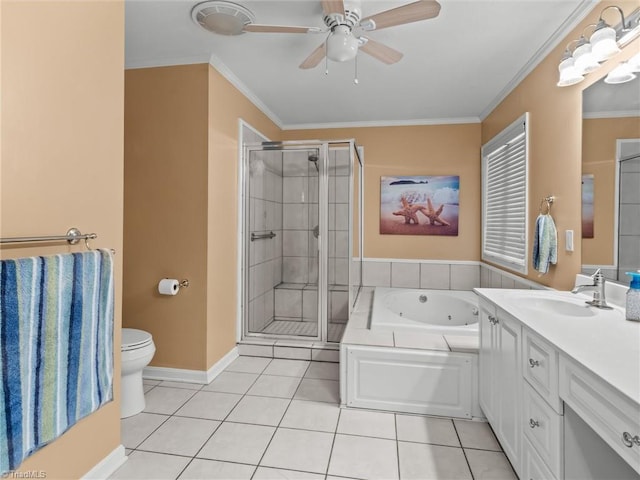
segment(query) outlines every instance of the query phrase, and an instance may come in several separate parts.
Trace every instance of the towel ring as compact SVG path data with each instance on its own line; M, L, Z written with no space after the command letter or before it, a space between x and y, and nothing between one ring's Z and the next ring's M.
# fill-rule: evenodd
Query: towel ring
M551 208L552 205L554 201L554 197L552 196L546 196L548 197L544 197L541 201L539 210L541 215L546 215L550 214ZM544 210L545 205L546 207L546 213Z

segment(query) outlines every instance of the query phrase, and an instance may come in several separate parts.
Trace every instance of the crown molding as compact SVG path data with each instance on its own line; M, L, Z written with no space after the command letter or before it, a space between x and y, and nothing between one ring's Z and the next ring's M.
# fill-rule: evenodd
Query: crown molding
M406 126L442 125L453 124L466 124L481 123L480 117L461 117L459 118L413 119L409 120L390 120L368 121L340 122L315 123L309 124L287 124L282 127L283 130L299 130L322 129L349 128L383 127Z
M500 92L480 113L480 119L483 121L534 69L543 59L547 57L556 46L592 11L595 5L599 3L599 0L583 0L574 10L571 14L534 54L531 58L518 72L504 88Z
M261 101L259 97L252 92L218 57L212 54L211 54L208 63L214 68L238 90L279 128L283 130L283 123L277 115L273 112Z
M125 69L149 68L208 63L238 90L257 108L282 130L299 130L322 129L353 128L380 127L407 126L462 124L480 123L481 119L477 117L442 118L430 119L395 120L314 123L300 124L283 124L282 120L273 112L215 55L199 55L169 59L137 61L126 63Z
M132 62L125 62L125 70L132 69L150 68L159 67L165 67L181 65L186 65L208 63L210 55L208 54L202 54L200 55L170 58L130 61Z
M639 110L630 110L628 111L610 111L593 112L583 113L583 119L593 119L616 118L624 118L639 117L640 115Z

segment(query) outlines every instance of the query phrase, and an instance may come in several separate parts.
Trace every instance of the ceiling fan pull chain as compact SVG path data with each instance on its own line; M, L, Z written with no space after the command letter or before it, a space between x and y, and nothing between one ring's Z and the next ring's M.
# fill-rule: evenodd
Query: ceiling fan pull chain
M329 56L325 55L325 75L328 75L329 71L328 66L328 57ZM325 52L327 52L327 46L329 35L325 40Z
M358 78L358 57L356 56L354 60L355 60L355 67L354 84L358 85L357 84L359 83Z

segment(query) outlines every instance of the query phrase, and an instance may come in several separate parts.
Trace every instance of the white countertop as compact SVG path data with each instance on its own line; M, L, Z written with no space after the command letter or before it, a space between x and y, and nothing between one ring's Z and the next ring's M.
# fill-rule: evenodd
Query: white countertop
M584 317L550 314L544 314L526 307L526 297L542 297L555 298L577 303L591 299L590 295L574 295L569 292L551 291L477 288L473 290L481 297L489 301L521 321L521 323L553 345L561 352L578 362L635 403L640 405L640 322L625 321L624 309L616 307L611 311L605 311L590 307L597 315Z

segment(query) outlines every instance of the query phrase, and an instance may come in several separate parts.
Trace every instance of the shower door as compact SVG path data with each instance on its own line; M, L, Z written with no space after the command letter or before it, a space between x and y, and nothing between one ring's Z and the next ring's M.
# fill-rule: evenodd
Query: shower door
M320 321L323 317L323 289L317 286L327 283L318 281L326 275L319 249L320 231L326 231L326 225L321 225L321 219L326 217L326 207L320 204L320 193L323 187L320 174L325 168L325 152L322 144L289 145L263 145L245 148L245 266L244 271L246 275L244 303L245 333L252 336L276 336L319 340L324 336Z
M360 281L351 278L352 240L353 231L354 165L357 153L353 141L291 142L247 145L244 152L244 223L244 256L243 337L272 337L340 342ZM361 258L361 246L358 253Z

